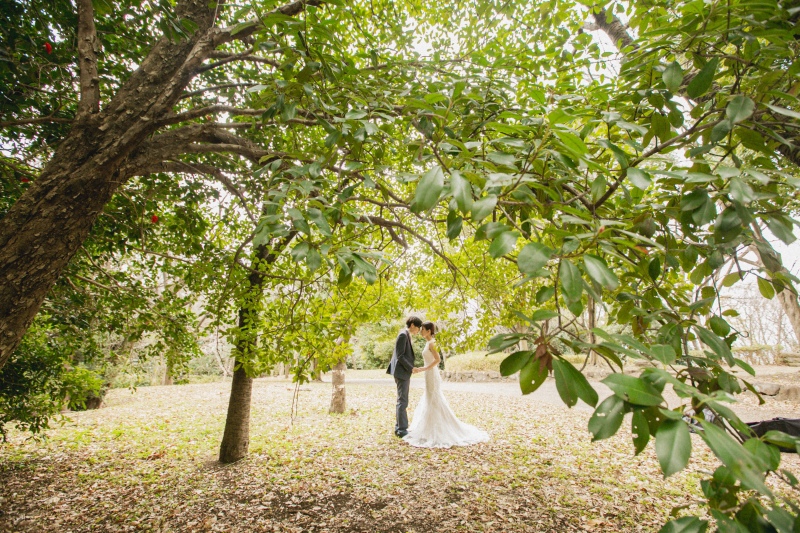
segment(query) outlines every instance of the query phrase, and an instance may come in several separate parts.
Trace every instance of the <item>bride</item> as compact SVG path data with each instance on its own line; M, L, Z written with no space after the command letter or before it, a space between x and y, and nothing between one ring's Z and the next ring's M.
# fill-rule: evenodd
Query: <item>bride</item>
M489 437L486 432L458 420L449 405L441 390L441 380L438 367L440 357L436 348L434 338L436 327L432 322L426 322L421 325L420 335L428 341L422 353L425 366L414 371L425 372L425 391L413 415L412 423L403 439L412 446L430 448L449 448L453 446L463 446L488 441Z

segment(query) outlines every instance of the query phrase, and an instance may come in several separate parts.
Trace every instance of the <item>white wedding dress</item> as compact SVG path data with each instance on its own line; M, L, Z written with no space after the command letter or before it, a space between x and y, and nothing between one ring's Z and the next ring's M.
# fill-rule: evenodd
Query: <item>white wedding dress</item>
M449 448L453 446L464 446L487 441L490 437L486 432L466 423L459 421L449 405L441 390L441 379L438 367L436 366L425 372L425 391L414 412L407 434L402 438L412 446L428 448ZM430 344L434 341L428 341L422 353L426 367L434 361L434 356L430 349Z

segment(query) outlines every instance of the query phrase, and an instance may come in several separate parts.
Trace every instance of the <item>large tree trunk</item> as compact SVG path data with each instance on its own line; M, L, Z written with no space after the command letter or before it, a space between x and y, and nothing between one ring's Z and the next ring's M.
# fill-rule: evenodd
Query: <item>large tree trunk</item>
M179 14L198 23L198 30L190 39L177 42L162 38L102 112L95 113L96 105L90 101L95 92L88 83L74 126L40 176L0 221L0 369L6 363L30 325L49 291L86 238L94 222L114 193L127 179L122 169L128 159L157 128L157 121L171 110L197 69L214 46L213 11L206 0L183 0L178 7ZM81 61L81 68L93 68L93 61ZM78 14L83 19L93 14L84 10ZM90 31L93 25L82 25L84 31Z
M176 40L161 38L104 109L100 112L97 61L94 50L97 43L91 0L78 0L78 43L81 95L73 127L40 175L0 221L0 369L18 345L61 272L83 243L96 219L117 189L131 177L166 161L174 160L176 153L154 154L163 142L148 146L154 133L167 123L161 122L170 114L189 83L204 67L204 63L218 46L227 42L245 39L258 28L258 23L233 34L231 29L213 26L217 10L226 0L210 3L206 0L177 0L174 17L193 22L197 28L189 38ZM202 125L171 130L174 140L190 144L203 134ZM309 5L319 5L322 0L299 0L273 10L288 16L297 15Z

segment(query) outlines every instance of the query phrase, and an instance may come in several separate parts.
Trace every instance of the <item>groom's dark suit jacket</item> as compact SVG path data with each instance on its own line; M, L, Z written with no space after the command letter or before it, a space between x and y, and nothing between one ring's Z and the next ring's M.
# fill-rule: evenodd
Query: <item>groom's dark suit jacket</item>
M406 328L398 335L391 360L386 373L393 375L396 379L405 380L410 379L414 365L415 357L412 345L410 334Z

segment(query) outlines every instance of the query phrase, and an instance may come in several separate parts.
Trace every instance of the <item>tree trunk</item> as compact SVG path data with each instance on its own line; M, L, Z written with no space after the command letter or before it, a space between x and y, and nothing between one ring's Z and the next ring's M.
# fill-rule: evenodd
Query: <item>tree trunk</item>
M232 386L224 433L220 449L219 461L223 463L232 463L246 456L249 446L249 428L251 399L253 379L247 375L244 366L240 365L233 373Z
M752 224L753 233L755 245L750 247L755 253L761 266L763 266L767 272L776 273L790 274L784 266L780 255L764 237L760 229L757 224ZM793 331L795 335L796 342L800 343L800 302L798 302L798 295L796 289L786 277L780 282L784 284L785 288L777 294L778 299L784 312L788 318Z
M332 374L332 394L329 412L332 413L343 414L346 410L346 401L345 378L346 363L344 357L334 366Z
M4 365L18 345L63 269L80 248L96 219L115 192L128 178L122 170L128 160L158 128L157 121L171 110L205 58L214 48L215 28L211 28L214 12L205 0L183 0L178 7L181 14L197 23L198 29L190 39L175 42L163 37L102 112L97 113L89 106L77 116L73 127L41 174L0 221L0 369Z
M173 385L173 370L172 365L168 357L164 357L165 365L165 371L164 376L163 385Z
M259 312L262 300L267 267L277 259L278 255L294 237L297 231L293 231L277 246L271 251L265 243L256 248L251 265L251 271L248 277L248 285L240 305L238 320L238 331L236 335L235 350L236 367L234 372L225 429L220 449L219 461L223 463L231 463L239 460L247 454L249 445L249 426L252 385L253 379L247 375L244 362L254 353L257 347Z

